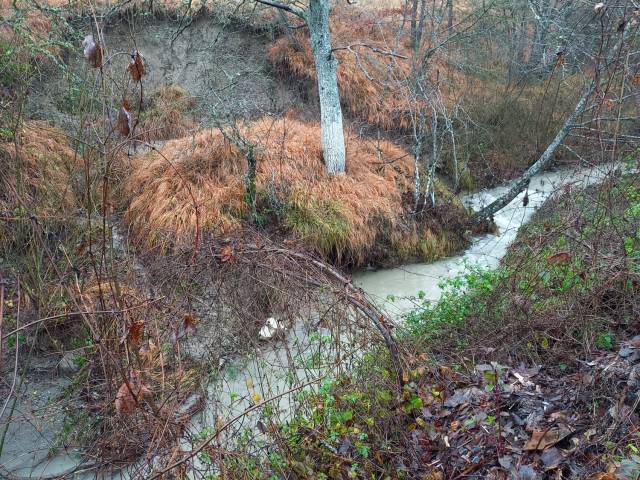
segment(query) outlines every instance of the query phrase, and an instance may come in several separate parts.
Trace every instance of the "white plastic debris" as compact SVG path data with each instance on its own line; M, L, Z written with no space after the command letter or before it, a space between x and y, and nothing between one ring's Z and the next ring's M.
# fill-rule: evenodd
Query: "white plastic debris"
M265 325L260 329L259 334L261 339L266 340L271 338L279 331L284 329L281 323L273 317L269 317L265 322Z
M604 9L605 5L603 2L598 2L594 7L594 11L597 13L599 13Z

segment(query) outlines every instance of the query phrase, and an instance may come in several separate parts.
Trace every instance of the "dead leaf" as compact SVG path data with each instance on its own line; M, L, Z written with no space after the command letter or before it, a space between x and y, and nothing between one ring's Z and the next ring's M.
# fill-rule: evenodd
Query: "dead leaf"
M549 256L546 259L549 264L566 264L570 262L571 258L571 257L570 253L566 251L562 251Z
M633 85L636 86L640 86L640 73L636 73L638 74L635 74L632 80Z
M94 39L93 35L87 35L84 39L82 43L84 56L88 62L91 67L96 68L101 67L103 60L103 51L101 46Z
M189 314L185 314L181 321L177 324L176 329L174 332L174 342L188 334L193 334L196 332L197 322L193 316Z
M544 450L551 447L565 438L574 431L565 426L559 425L543 430L536 430L533 432L531 437L523 447L524 450Z
M563 410L559 411L557 411L550 414L549 418L555 422L561 421L565 421L565 423L568 419L567 415L567 411Z
M134 345L140 345L144 331L144 327L145 323L143 319L132 323L129 327L127 337L130 343Z
M133 379L123 383L117 391L115 402L116 411L121 414L131 413L147 395L151 394L149 388L139 382L137 378Z
M454 374L453 370L450 368L446 366L441 366L439 367L440 375L441 373L442 377L447 378L452 377Z
M220 258L223 263L227 263L232 261L234 259L234 255L233 248L228 245L223 247L220 254Z
M132 118L129 111L129 105L127 101L124 101L122 106L118 114L116 126L117 131L121 134L126 137L131 133L132 127Z
M139 83L142 77L145 73L145 68L143 58L137 49L134 49L131 55L131 59L128 66L128 70L130 75L134 82Z
M197 325L197 322L193 316L187 313L184 317L184 322L185 330L187 334L191 334L195 333Z
M545 470L551 470L557 468L561 463L564 459L564 457L558 448L553 447L548 449L543 452L540 458L544 466Z

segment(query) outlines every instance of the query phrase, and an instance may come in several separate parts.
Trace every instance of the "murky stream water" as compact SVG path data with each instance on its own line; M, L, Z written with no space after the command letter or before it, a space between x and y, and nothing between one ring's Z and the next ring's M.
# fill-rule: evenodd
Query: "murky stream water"
M515 240L519 227L528 222L536 210L548 199L551 194L563 187L578 188L600 182L617 167L612 165L605 165L593 168L565 169L539 174L531 180L528 190L529 204L523 207L524 191L507 206L495 215L494 219L499 231L497 235L489 234L475 236L470 246L462 255L445 259L432 263L422 263L400 266L395 268L361 273L354 275L354 283L358 285L380 305L397 318L416 304L415 299L419 292L423 292L428 300L437 300L442 293L438 285L443 280L455 277L463 270L466 263L492 268L497 266L506 253L508 246ZM468 195L462 198L463 202L475 210L479 210L501 196L510 188L512 184L507 184L500 187ZM388 298L394 297L393 302Z
M543 173L533 178L528 189L529 204L523 207L524 192L494 216L499 231L497 235L489 234L474 237L471 246L461 255L432 263L413 264L372 272L364 272L354 275L354 283L359 286L396 321L402 322L402 314L414 307L419 292L424 292L427 299L436 300L442 294L438 285L442 280L454 277L464 269L465 263L477 264L490 268L497 266L516 236L519 227L524 224L552 193L563 187L580 188L600 181L616 167L611 164L594 168L567 169ZM258 401L287 392L293 386L321 376L321 369L310 366L304 361L324 348L322 344L327 342L330 332L316 326L299 324L285 334L285 338L265 345L255 356L226 366L220 378L212 380L208 388L207 405L203 412L194 418L188 431L192 439L208 427L215 427L217 417L230 418L250 407ZM58 475L73 468L79 459L78 455L63 455L47 458L46 453L50 448L54 432L31 431L36 427L9 428L6 445L0 461L7 470L19 477L30 478ZM488 204L506 192L510 184L465 196L462 201L476 210ZM231 431L225 440L237 440L243 431L259 431L260 409L243 419L241 426ZM272 405L275 411L290 412L292 397L285 395ZM93 472L77 474L71 478L96 478ZM111 478L129 478L123 473ZM348 343L351 339L347 336L339 340ZM348 361L342 366L348 368ZM36 451L40 454L27 453Z

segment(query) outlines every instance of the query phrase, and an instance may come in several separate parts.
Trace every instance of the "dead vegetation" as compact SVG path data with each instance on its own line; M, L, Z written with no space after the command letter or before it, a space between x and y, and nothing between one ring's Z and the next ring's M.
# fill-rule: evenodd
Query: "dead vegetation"
M395 397L385 352L369 351L359 368L307 398L306 405L287 423L268 422L265 428L278 457L266 460L246 452L239 461L226 462L236 478L249 478L253 464L272 474L293 478L313 478L324 473L335 478L457 478L472 476L494 479L523 478L578 478L624 480L637 477L640 467L637 406L640 371L640 338L637 334L640 304L638 292L640 193L636 175L613 176L602 186L558 194L522 233L498 271L472 270L450 283L439 303L426 303L406 318L408 328L399 335L406 368L401 398Z
M195 107L195 102L184 89L176 85L166 85L155 91L151 96L149 105L142 114L143 118L138 128L138 135L143 141L150 142L185 137L196 128L189 112Z
M526 80L512 72L513 66L501 58L500 46L491 44L486 47L494 53L484 56L465 43L451 40L439 30L434 33L425 24L420 46L413 49L407 25L407 11L400 7L374 9L356 5L338 4L332 12L331 25L333 52L338 61L337 77L342 102L352 121L383 131L399 143L414 146L412 136L422 123L430 122L435 111L440 123L451 121L451 127L435 126L439 130L453 127L457 131L454 145L446 137L442 142L442 156L437 166L437 170L457 180L456 187L467 190L498 183L516 176L542 152L563 118L571 108L581 88L579 75L555 68L544 82ZM268 56L279 76L305 92L309 99L317 98L316 72L307 29L300 27L281 33L268 50ZM424 85L419 85L417 75L424 75ZM577 142L581 152L588 147ZM464 30L463 22L456 28ZM437 24L432 28L445 29ZM628 101L625 108L632 108Z
M77 205L73 187L73 176L78 162L74 151L71 147L65 134L59 129L43 121L29 121L20 127L13 140L0 142L0 154L4 166L0 174L0 210L5 215L33 215L37 217L59 217L61 211L67 211Z
M613 176L601 187L593 187L574 193L569 190L558 194L523 231L505 259L502 269L490 274L490 280L472 273L473 282L482 286L468 295L458 291L451 299L454 309L450 314L453 319L458 308L469 320L460 323L445 321L446 329L438 328L434 322L444 310L426 310L414 320L422 331L429 332L435 349L444 352L462 343L466 352L482 355L482 351L491 350L491 358L507 363L526 361L535 363L546 362L552 365L574 366L585 355L594 355L598 350L614 348L616 339L634 335L639 310L638 293L638 183L632 174L620 180Z
M370 141L348 134L346 175L329 176L322 162L318 126L289 119L265 119L239 127L240 135L255 147L254 153L257 163L257 189L263 215L277 218L285 232L290 232L320 254L348 263L360 264L366 260L370 249L377 243L384 243L407 256L421 256L420 245L421 240L431 241L449 226L434 229L413 223L403 197L411 193L413 158L404 150L386 141ZM240 230L248 215L243 177L247 168L245 153L218 130L206 130L193 136L170 142L160 150L135 160L125 188L130 202L124 217L137 241L144 248L159 246L163 251L173 244L183 245L195 239L198 228L220 236ZM438 245L435 250L426 249L426 256L438 256L459 246L453 241L448 245ZM462 217L465 210L450 197L446 207L456 209Z
M413 103L415 99L408 88L407 82L411 67L409 58L410 50L406 44L407 38L396 39L396 31L402 20L401 10L376 11L352 6L337 5L332 14L332 41L336 45L334 53L339 61L337 72L341 98L349 112L356 118L386 130L408 129L411 125L411 113L416 107ZM306 29L299 29L278 38L269 49L268 56L282 76L306 81L313 93L317 87L314 60ZM311 93L312 98L318 95ZM394 53L389 55L384 52Z
M29 335L15 350L16 360L45 335L52 340L42 350L70 356L76 367L73 395L85 419L74 423L64 445L82 444L84 455L105 470L134 465L131 476L144 478L161 471L180 477L197 454L203 452L238 478L251 478L262 461L263 471L293 478L366 478L380 476L451 478L485 473L489 478L526 477L542 469L557 476L619 468L625 450L638 452L635 430L637 398L605 396L621 384L637 388L639 339L630 336L637 324L637 190L627 188L605 223L587 235L586 229L601 210L580 217L575 202L562 198L566 214L558 225L544 226L507 260L510 276L494 276L476 292L464 292L465 308L444 304L443 322L434 326L432 305L416 315L417 334L406 340L401 359L388 321L341 272L306 251L348 267L413 259L434 260L462 247L466 211L441 180L435 179L436 204L415 212L413 156L388 140L366 138L347 128L347 172L329 177L321 159L319 125L290 118L266 118L221 129L196 131L192 100L180 86L169 85L157 91L133 123L128 116L115 141L104 112L120 108L123 96L115 88L97 103L98 119L72 149L63 132L39 121L28 121L14 134L1 131L0 157L8 167L0 173L2 230L12 254L28 254L28 261L11 266L11 306L0 340ZM241 422L216 420L213 433L191 432L190 416L203 406L203 372L192 364L202 343L209 373L216 372L233 353L254 353L265 346L257 341L267 319L274 320L277 342L302 322L314 334L327 333L328 345L317 358L289 358L278 367L295 371L296 391L322 379L317 375L305 385L295 369L315 372L320 364L341 380L319 386L286 426L267 413L271 400L251 390L251 409L266 413L249 439L271 440L270 449L282 458L230 452L218 443L221 433L248 439ZM336 10L334 30L343 99L353 118L387 131L409 129L417 102L405 85L411 69L407 39L393 37L403 11L392 3L387 10L368 11L345 5ZM501 103L502 82L487 96L478 94L491 82L478 82L465 93L480 103L501 104L477 111L501 135L471 136L465 140L498 178L516 173L520 157L505 153L534 147L511 140L527 136L536 97ZM305 31L300 29L275 41L269 55L281 73L313 84L316 76ZM183 13L186 26L205 4L161 2L160 7ZM24 26L47 40L52 28L46 17L26 15ZM138 142L170 141L130 160L119 152ZM436 61L435 82L442 78L462 84L458 71ZM249 160L256 160L256 211L251 210ZM544 368L503 367L498 361L513 365L520 361L540 362ZM89 61L94 80L104 80L101 61ZM603 455L602 442L614 442L616 457ZM580 202L610 206L603 194ZM120 219L122 213L130 235L115 235ZM347 373L366 352L358 376ZM567 368L574 377L562 379L552 375ZM137 88L143 72L129 69ZM129 238L136 244L135 255L125 251ZM129 13L152 6L136 1ZM455 101L444 83L440 94ZM193 441L191 452L182 448L185 439ZM551 110L547 130L559 113ZM376 349L381 335L388 349ZM441 351L457 359L442 361ZM18 398L12 387L6 398ZM4 317L0 299L0 331Z

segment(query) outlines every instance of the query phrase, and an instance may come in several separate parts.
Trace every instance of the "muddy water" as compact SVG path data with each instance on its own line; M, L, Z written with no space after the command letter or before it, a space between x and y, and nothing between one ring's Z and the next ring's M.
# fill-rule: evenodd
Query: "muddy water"
M233 362L224 367L220 376L211 380L207 388L205 410L193 419L184 440L184 449L188 450L216 425L216 419L230 419L265 398L269 398L288 392L293 386L317 379L326 373L335 373L332 367L311 366L308 360L317 354L344 356L347 345L354 340L348 335L339 334L338 341L327 331L310 321L305 324L301 322L281 337L264 343L254 356ZM470 247L461 255L436 262L406 265L395 268L356 274L353 281L400 323L403 314L413 306L420 291L429 299L435 300L442 294L438 284L443 280L454 277L464 269L465 262L491 268L497 265L516 236L518 230L553 193L563 188L580 188L600 181L616 167L609 165L593 168L567 169L544 173L533 178L528 189L529 203L523 207L524 192L494 217L499 233L475 236ZM55 436L55 429L61 427L54 421L40 426L33 420L29 423L11 424L7 437L8 447L4 451L0 461L11 473L24 478L43 478L62 474L79 465L79 452L70 451L63 455L47 455ZM262 410L257 408L253 414L245 416L239 424L228 431L225 441L236 442L248 431L253 435L251 440L257 451L264 448L259 435ZM468 195L462 200L477 211L506 192L511 185L504 186ZM280 419L288 417L294 405L294 395L284 395L271 405ZM85 479L96 478L95 472L87 472L71 477ZM102 478L132 478L126 472ZM29 405L18 404L17 410L29 410ZM48 387L61 392L61 384ZM344 361L340 367L349 368L349 361ZM208 466L199 464L204 470Z
M522 192L507 206L495 215L494 219L499 233L474 236L470 246L462 255L445 259L432 263L418 263L372 272L365 272L354 275L354 282L382 307L398 319L415 305L418 294L422 291L426 299L436 300L441 296L440 282L454 277L464 270L465 263L490 268L496 267L516 237L519 227L528 222L535 211L555 192L562 188L579 188L601 181L617 167L612 165L605 165L593 168L565 169L539 174L532 179L527 192ZM468 195L462 198L464 203L475 210L479 210L501 196L510 188L511 183L500 187ZM529 201L527 206L523 205L524 193L528 193Z

